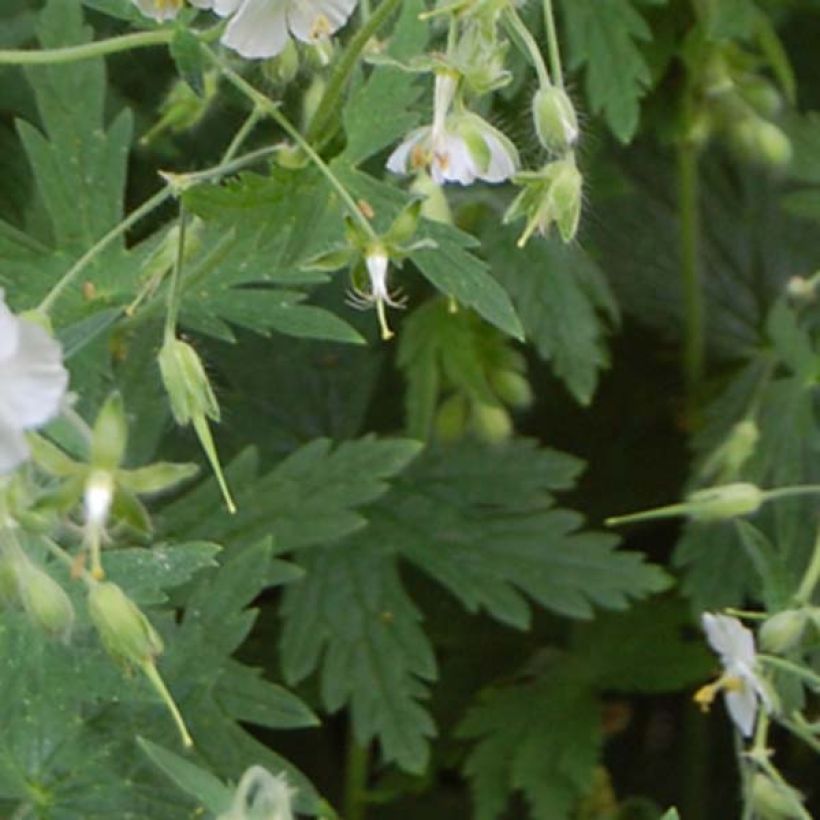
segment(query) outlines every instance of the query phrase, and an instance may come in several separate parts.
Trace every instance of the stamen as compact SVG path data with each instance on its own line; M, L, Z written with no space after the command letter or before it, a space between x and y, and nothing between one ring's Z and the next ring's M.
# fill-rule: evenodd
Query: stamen
M721 687L721 680L717 682L703 686L693 695L693 700L699 707L702 712L707 713Z

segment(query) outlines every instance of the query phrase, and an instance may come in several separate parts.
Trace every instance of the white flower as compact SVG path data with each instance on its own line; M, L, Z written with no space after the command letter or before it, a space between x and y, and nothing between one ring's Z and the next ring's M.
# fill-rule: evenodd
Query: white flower
M296 790L289 786L284 774L274 776L261 766L255 765L246 770L239 783L229 811L220 815L218 820L254 820L259 817L268 820L293 820L292 800Z
M354 287L353 292L350 297L351 304L356 307L368 307L375 304L381 329L382 339L387 340L394 336L386 321L385 305L395 308L401 308L405 305L402 300L395 299L395 294L391 294L387 285L387 277L389 258L383 248L377 247L368 252L365 256L365 263L369 279L369 289L365 290Z
M756 651L753 633L734 617L704 613L702 617L702 624L710 645L719 656L725 671L716 682L703 687L695 696L695 700L704 708L708 708L718 691L723 691L727 709L733 721L744 736L749 737L753 731L759 700L768 712L772 711L771 699L756 671Z
M495 183L503 182L515 173L519 162L516 148L509 139L479 116L465 111L449 113L455 93L457 80L452 74L443 72L436 75L435 85L433 125L413 130L393 152L387 162L387 169L402 174L429 168L429 172L435 183L457 182L463 185L470 185L477 179Z
M28 457L28 448L23 431L41 427L57 414L68 383L68 375L62 364L62 351L60 345L43 328L31 321L19 318L10 312L0 289L0 474L10 472Z
M175 18L181 8L183 0L132 0L132 2L143 14L160 22Z
M275 56L283 51L291 35L302 42L314 44L326 38L344 25L355 7L357 0L191 0L192 4L200 8L211 9L219 15L225 17L233 15L220 42L247 58L267 58Z

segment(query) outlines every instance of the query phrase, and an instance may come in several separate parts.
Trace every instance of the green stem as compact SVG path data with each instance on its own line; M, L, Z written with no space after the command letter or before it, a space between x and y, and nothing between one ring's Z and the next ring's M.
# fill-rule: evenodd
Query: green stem
M168 44L173 40L174 29L160 29L152 31L134 33L80 45L52 49L30 50L0 50L0 65L51 65L85 60L129 50Z
M241 146L253 130L263 115L257 106L254 106L250 114L236 133L222 157L220 164L230 163L235 158L236 154Z
M96 243L81 257L74 264L61 279L57 282L38 307L39 312L47 313L63 292L86 267L112 242L126 232L134 225L166 201L173 193L171 186L165 186L115 226Z
M329 121L339 110L339 100L363 50L370 40L401 4L401 0L383 0L376 10L357 31L350 41L332 73L325 91L307 130L306 138L311 144L322 145L332 136L332 132L323 133Z
M687 142L681 142L678 147L678 201L680 228L680 255L685 327L683 366L687 390L687 399L690 423L696 406L704 369L705 348L704 325L704 305L701 278L698 261L699 227L698 183L698 148Z
M765 501L773 500L778 498L793 497L804 495L813 495L820 494L820 485L798 485L794 486L777 488L765 491L764 496Z
M533 36L511 5L505 13L504 18L511 32L518 43L519 47L523 46L523 50L528 54L536 70L540 88L546 88L551 85L548 71L539 47Z
M556 85L561 88L565 87L556 27L552 0L544 0L544 16L550 62L552 72Z
M349 730L349 735L347 745L343 820L364 820L366 813L366 791L368 772L368 749L359 745L355 738L355 734L351 726Z
M206 54L235 88L245 95L284 130L314 164L325 177L340 197L352 216L357 220L367 235L375 241L379 238L357 205L352 196L339 179L309 143L280 111L277 104L259 91L242 77L220 61L218 57L208 50Z
M820 691L820 676L810 670L788 660L774 656L758 653L757 658L762 662L768 665L793 675L803 680L815 691Z
M147 661L142 664L142 670L153 686L168 709L177 727L182 743L185 748L190 748L194 745L183 718L164 681L154 665L153 661Z
M820 577L820 532L819 530L816 538L812 558L805 572L795 597L797 601L804 604L808 604Z

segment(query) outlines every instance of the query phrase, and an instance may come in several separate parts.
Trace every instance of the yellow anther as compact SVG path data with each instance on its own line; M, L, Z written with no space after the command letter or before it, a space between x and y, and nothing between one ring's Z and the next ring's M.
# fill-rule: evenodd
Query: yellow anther
M693 697L693 701L697 703L702 712L708 712L716 696L720 689L720 682L706 685L697 690Z

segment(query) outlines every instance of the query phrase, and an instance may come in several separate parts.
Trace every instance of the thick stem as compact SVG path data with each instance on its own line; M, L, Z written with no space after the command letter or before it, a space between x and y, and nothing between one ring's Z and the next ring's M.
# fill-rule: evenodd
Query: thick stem
M563 73L559 48L552 0L544 0L544 16L550 64L554 80L558 87L563 88L564 84Z
M536 41L514 8L510 6L505 13L504 18L510 32L518 43L519 47L528 55L536 70L540 88L546 88L551 85L549 75L543 57Z
M350 726L347 745L344 804L344 820L364 820L366 813L366 791L368 772L368 749L359 745L355 738L355 733Z
M684 140L678 147L678 201L680 232L680 253L681 277L684 305L684 337L683 368L686 385L689 421L692 422L703 376L705 353L704 320L704 303L698 257L699 234L698 175L698 148Z
M363 24L352 38L337 64L330 78L325 92L309 125L306 136L307 141L315 145L320 145L326 142L333 133L324 133L329 121L340 109L339 100L362 52L370 40L401 4L401 0L383 0L376 10Z

